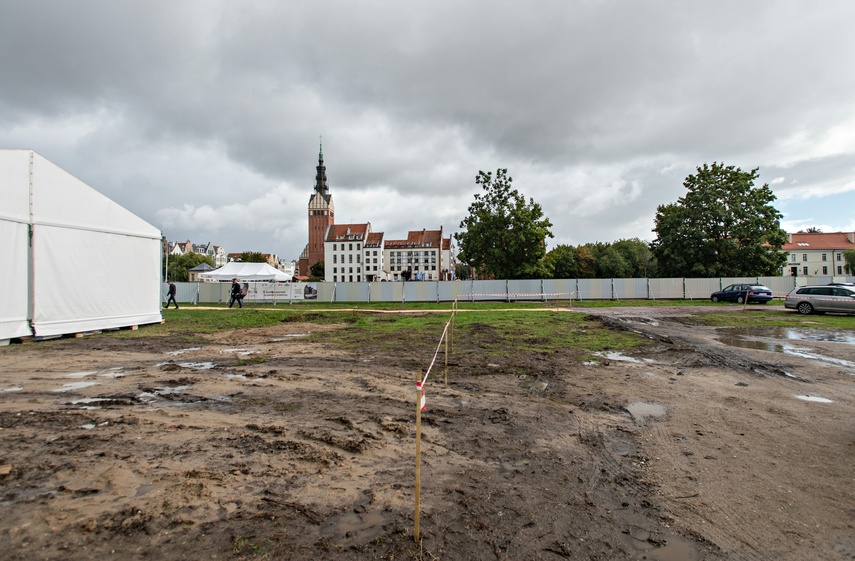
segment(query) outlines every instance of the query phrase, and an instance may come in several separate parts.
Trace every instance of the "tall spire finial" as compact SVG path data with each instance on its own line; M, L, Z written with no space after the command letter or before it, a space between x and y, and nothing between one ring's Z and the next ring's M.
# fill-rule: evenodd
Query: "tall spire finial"
M319 160L323 161L322 146L322 136L323 135L319 136L319 142L320 146L319 153Z

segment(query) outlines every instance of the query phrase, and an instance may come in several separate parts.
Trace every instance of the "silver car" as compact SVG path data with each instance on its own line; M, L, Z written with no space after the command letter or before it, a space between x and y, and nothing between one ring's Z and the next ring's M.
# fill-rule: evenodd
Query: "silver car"
M855 314L855 287L839 286L808 286L795 288L786 296L785 308L798 310L801 314L810 314L814 312L822 313L824 312L851 313Z

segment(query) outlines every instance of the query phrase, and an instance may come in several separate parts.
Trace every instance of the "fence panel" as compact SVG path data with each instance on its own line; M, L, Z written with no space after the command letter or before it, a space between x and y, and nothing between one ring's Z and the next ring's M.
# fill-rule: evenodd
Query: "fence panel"
M370 302L403 302L403 285L406 283L398 282L372 282L370 288Z
M509 280L507 284L507 288L510 300L534 300L538 301L542 300L542 280L538 279L528 279L524 280Z
M656 279L649 279L649 298L654 300L661 299L680 299L684 298L684 280L681 278L658 278Z
M575 299L577 290L576 283L576 279L545 279L543 282L544 300L558 300Z
M721 289L721 287L731 283L729 282L724 282L724 279L686 279L685 280L685 299L709 299L712 293ZM756 282L756 278L748 281L732 281L735 282Z
M612 284L611 279L578 279L578 299L612 299Z
M437 302L437 281L420 281L418 282L404 282L404 301L409 302Z
M480 280L471 282L468 293L464 287L464 292L461 296L461 300L465 299L471 301L507 300L507 281L503 280Z
M464 282L459 280L452 281L444 281L439 283L439 300L451 302L455 300L460 300L462 297Z
M615 278L613 282L614 299L648 299L648 286L647 279Z

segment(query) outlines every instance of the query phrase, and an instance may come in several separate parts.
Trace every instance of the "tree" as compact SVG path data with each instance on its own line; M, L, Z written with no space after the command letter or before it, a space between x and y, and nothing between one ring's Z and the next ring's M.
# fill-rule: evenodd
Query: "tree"
M547 237L552 237L550 220L544 217L541 206L531 199L527 203L524 196L512 187L512 178L507 173L507 169L499 168L496 173L479 171L476 182L485 192L474 194L475 201L468 207L469 216L460 223L460 228L466 231L454 234L460 249L458 257L461 261L475 268L480 275L506 279L543 278L548 273L543 258L546 252L545 242Z
M174 256L170 256L168 263L167 275L168 279L178 282L185 282L189 280L189 275L188 271L202 263L206 263L213 267L214 265L213 259L209 256L197 253L189 253Z
M578 246L576 249L576 257L578 274L577 278L596 278L596 261L594 256L590 249L586 246Z
M848 249L843 251L843 257L845 261L845 265L844 268L848 275L855 275L855 249Z
M544 260L551 278L560 279L574 279L578 277L578 268L576 258L576 249L572 246L562 244L553 249L546 254Z
M471 277L472 269L470 266L463 263L455 263L455 275L456 279L463 280L469 280Z
M267 259L259 252L242 252L239 257L239 261L245 263L266 263Z
M311 277L315 278L319 278L321 279L325 278L325 268L324 261L322 260L316 263L310 267Z
M675 203L659 206L656 213L654 230L658 236L651 246L658 263L660 276L673 277L726 277L780 275L788 256L781 249L786 240L786 232L780 228L781 213L770 204L777 198L766 183L761 187L754 187L759 167L747 172L739 168L714 162L711 166L697 167L697 175L689 175L683 184L689 192Z

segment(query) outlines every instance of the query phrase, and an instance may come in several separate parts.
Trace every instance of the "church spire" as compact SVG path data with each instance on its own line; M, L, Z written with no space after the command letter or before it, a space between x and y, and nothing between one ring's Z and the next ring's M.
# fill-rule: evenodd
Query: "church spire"
M316 184L314 190L326 199L330 198L328 183L327 185L326 171L323 158L322 145L322 136L319 151L319 157L316 176Z

